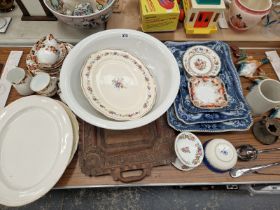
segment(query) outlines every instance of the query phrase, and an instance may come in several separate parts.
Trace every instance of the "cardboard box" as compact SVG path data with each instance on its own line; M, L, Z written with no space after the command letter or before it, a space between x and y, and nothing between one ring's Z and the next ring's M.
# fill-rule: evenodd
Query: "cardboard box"
M169 31L173 31L177 29L177 26L179 18L180 10L179 12L179 7L176 0L175 2L174 0L174 7L171 9L167 9L160 5L159 0L140 0L140 6L141 26L143 31L146 32L154 32ZM169 1L167 0L160 0L163 1Z

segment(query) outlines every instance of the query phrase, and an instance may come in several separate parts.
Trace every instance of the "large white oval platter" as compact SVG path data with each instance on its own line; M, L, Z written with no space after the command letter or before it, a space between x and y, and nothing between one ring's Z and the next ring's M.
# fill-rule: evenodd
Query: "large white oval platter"
M189 75L194 76L217 76L220 71L221 67L221 63L220 58L217 53L210 48L205 46L199 46L194 46L188 49L185 53L183 57L183 64L185 69Z
M38 96L28 96L20 99L9 105L0 112L0 203L7 206L19 206L27 204L39 198L49 191L57 182L63 173L68 163L72 148L73 140L73 134L71 122L64 108L54 100L46 97Z
M122 121L127 120L131 120L139 118L143 116L152 109L156 98L156 85L154 80L148 69L144 65L141 61L128 53L120 50L101 50L91 55L88 59L81 73L81 82L83 91L86 97L94 108L106 116L113 119Z

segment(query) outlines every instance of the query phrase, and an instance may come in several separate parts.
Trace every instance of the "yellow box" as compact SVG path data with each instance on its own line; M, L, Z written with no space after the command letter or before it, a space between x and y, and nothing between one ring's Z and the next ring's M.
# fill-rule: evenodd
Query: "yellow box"
M180 10L179 12L179 7L176 0L175 2L174 0L174 7L171 9L166 9L160 5L159 0L140 0L140 6L141 24L142 30L145 32L154 32L169 31L173 31L177 29L177 26L179 18Z

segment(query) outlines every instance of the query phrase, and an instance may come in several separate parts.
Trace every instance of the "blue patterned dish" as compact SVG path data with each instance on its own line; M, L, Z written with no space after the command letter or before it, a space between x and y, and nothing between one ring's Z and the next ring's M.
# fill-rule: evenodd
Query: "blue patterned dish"
M249 113L249 108L244 98L238 74L232 62L231 57L230 50L228 45L222 42L218 41L210 41L208 42L179 42L181 43L173 42L165 42L166 46L170 49L177 61L180 71L181 80L180 83L180 90L179 94L181 98L181 103L185 110L189 113L202 113L219 112L238 111L242 114ZM220 74L218 75L224 83L226 87L228 98L228 106L218 109L201 109L197 107L193 106L189 98L188 85L188 78L186 73L185 73L182 61L185 51L190 47L194 46L196 45L203 45L208 47L214 50L218 54L221 59L222 64Z
M206 123L190 124L186 124L179 120L176 115L174 107L174 105L172 105L169 109L167 113L167 120L169 125L174 129L181 132L185 131L194 132L208 132L213 133L218 132L239 131L245 131L247 130L252 126L253 122L251 115L248 115L247 118L239 120L233 120L225 122L213 123Z
M186 124L207 123L214 123L227 121L232 120L243 119L247 118L249 114L248 111L240 110L236 110L219 112L199 113L192 113L187 111L182 105L182 99L178 94L174 102L174 106L177 117L179 120Z

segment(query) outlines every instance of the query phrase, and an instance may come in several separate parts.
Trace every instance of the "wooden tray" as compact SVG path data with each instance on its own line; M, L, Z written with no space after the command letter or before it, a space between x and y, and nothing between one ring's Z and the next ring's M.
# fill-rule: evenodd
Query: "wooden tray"
M96 176L110 174L115 181L120 181L126 183L139 181L151 174L152 168L156 166L169 165L176 157L174 149L174 140L176 137L176 132L167 125L166 117L165 115L157 120L145 126L139 128L121 131L117 131L98 128L86 123L81 129L80 133L79 156L79 162L83 173L89 176ZM129 171L129 172L136 171L142 172L138 175L126 176L122 175Z
M187 172L182 172L177 170L171 165L153 168L151 175L140 181L130 184L125 184L118 181L114 181L112 177L110 176L88 177L81 172L78 159L76 154L74 158L57 184L55 188L73 188L94 187L139 186L157 186L180 185L210 185L233 184L245 184L268 183L280 183L280 175L261 175L251 174L235 179L231 178L228 173L222 174L213 173L206 168L203 164L194 170ZM244 132L232 132L217 134L198 134L199 138L204 142L209 139L216 138L224 138L232 142L235 146L243 144L251 144L260 149L275 147L280 147L280 141L273 145L269 146L264 146L255 139L251 131ZM258 159L254 161L246 163L242 162L238 162L237 167L242 167L253 166L259 164L264 164L279 161L280 152L266 154L260 155ZM11 50L23 50L24 54L20 62L20 67L25 67L25 58L30 48L0 48L0 63L5 63ZM258 59L265 57L264 53L265 49L251 49L246 51L251 55ZM277 78L270 64L266 64L262 68L270 78ZM20 97L13 88L8 98L8 104ZM245 94L247 93L247 89L250 85L250 82L246 79L241 78ZM280 167L273 167L275 168L268 169L263 172L267 173L280 173ZM87 125L82 120L80 123L80 129ZM277 51L280 55L280 50Z

